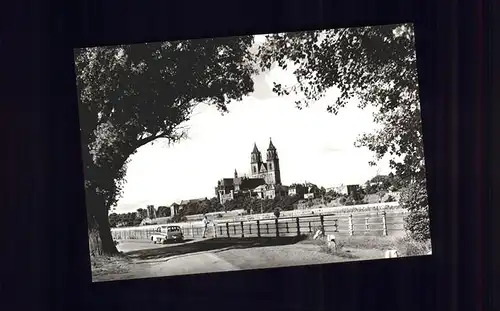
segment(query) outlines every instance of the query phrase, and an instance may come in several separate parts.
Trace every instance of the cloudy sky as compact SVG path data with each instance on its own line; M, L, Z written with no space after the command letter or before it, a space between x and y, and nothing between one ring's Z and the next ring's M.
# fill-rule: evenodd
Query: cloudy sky
M264 158L271 137L280 158L282 182L286 185L296 182L307 181L326 187L342 184L361 184L378 173L384 174L389 172L388 159L384 159L377 167L370 167L367 162L373 159L373 153L365 148L356 148L353 144L359 134L373 131L377 125L373 123L372 108L359 109L355 99L337 115L326 113L326 107L338 97L338 90L334 89L329 90L328 95L308 108L299 111L294 104L295 96L277 97L271 90L273 81L284 83L293 83L294 79L291 70L285 71L275 68L268 72L255 77L255 92L239 102L234 102L229 105L230 113L223 116L214 108L202 104L198 106L191 120L186 125L190 127L188 139L171 146L160 140L142 147L132 156L128 167L123 197L117 202L116 213L129 212L148 205L169 205L180 200L204 197L213 197L217 180L224 177L232 178L235 168L241 175L250 173L250 155L255 141Z

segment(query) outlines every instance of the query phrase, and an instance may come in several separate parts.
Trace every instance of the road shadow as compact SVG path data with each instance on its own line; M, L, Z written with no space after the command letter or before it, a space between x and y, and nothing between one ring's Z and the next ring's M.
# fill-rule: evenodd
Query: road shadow
M117 245L127 243L135 243L148 244L152 244L152 242L151 240L141 239L124 239L122 240L115 240L115 245ZM165 243L162 243L165 245L176 244L190 242L194 240L195 239L190 238L188 239L184 239L181 241L170 240ZM161 243L156 243L157 245L161 245L163 244Z
M184 239L181 241L176 241L172 240L166 241L163 245L173 245L184 243L190 242L194 240L195 239ZM160 243L157 244L161 245L162 245L163 244Z
M174 256L206 251L213 251L225 249L241 249L257 247L264 247L288 245L295 244L307 238L306 236L294 237L263 237L259 238L255 237L249 238L224 238L208 239L195 242L167 247L134 251L128 252L127 257L134 259L146 260L155 259L168 258Z

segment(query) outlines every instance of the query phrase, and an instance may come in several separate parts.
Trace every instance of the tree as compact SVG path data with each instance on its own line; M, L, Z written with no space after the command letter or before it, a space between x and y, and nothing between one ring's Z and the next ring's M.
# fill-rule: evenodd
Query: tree
M147 210L142 208L138 208L140 209L137 209L137 217L135 217L141 220L147 218Z
M347 205L353 205L355 204L355 200L352 196L348 196L347 199L343 200L344 203L342 204Z
M200 103L212 104L223 113L228 112L227 105L231 100L240 100L245 95L253 91L252 76L255 72L249 48L253 43L253 36L211 39L103 47L87 48L76 51L75 58L79 96L80 125L82 138L88 224L89 228L98 228L103 252L114 255L117 251L112 239L108 217L108 210L118 201L125 179L127 159L140 147L161 138L168 144L174 144L186 136L186 129L181 125L189 119L193 108Z
M171 222L183 222L187 221L187 218L184 211L186 209L180 209L178 213L171 218Z
M379 190L377 193L377 194L379 198L379 199L381 203L383 199L387 193L387 191L382 189L383 190Z
M398 179L392 186L392 190L401 189L406 192L424 191L425 169L418 87L418 82L413 25L404 24L293 33L268 35L264 43L259 49L259 62L261 70L267 70L276 64L281 68L294 67L294 72L297 82L292 85L284 85L274 82L273 91L280 95L288 95L294 93L303 97L294 103L300 109L323 97L327 91L336 86L340 92L339 98L328 106L327 111L336 114L354 98L358 98L361 109L371 104L375 109L374 120L382 127L373 133L366 133L360 136L355 145L359 147L365 147L374 152L374 160L369 163L374 165L387 154L391 156L390 165ZM427 236L424 226L429 220L429 215L421 211L425 204L418 200L411 201L399 200L403 206L409 206L410 202L421 202L410 211L406 224L415 232L420 230L422 236Z
M402 207L408 210L408 213L405 217L405 222L404 226L410 237L418 241L425 241L430 239L430 227L429 210L426 183L424 179L423 181L415 182L411 184L402 191L401 196L400 203Z
M390 164L398 176L406 180L421 180L425 178L423 146L420 113L413 27L408 24L327 30L268 35L265 42L259 48L259 62L261 70L267 70L276 64L282 68L293 67L297 83L293 85L284 85L274 82L274 92L280 95L299 94L303 98L295 102L299 109L323 97L329 88L336 87L340 90L340 97L328 107L328 111L336 114L343 107L355 96L359 99L361 108L371 105L377 109L373 119L383 127L374 133L363 134L355 144L360 147L366 147L375 153L375 160L371 162L372 166L385 155L389 153L392 157Z
M214 197L209 200L210 209L212 212L216 212L223 211L223 207L218 198L216 197Z
M334 190L330 190L328 191L327 191L325 195L332 199L340 198L341 194Z
M109 219L110 227L112 228L116 227L120 221L120 217L121 218L117 213L112 213L109 215Z
M169 217L171 215L171 211L170 207L166 206L158 206L157 215L157 217Z

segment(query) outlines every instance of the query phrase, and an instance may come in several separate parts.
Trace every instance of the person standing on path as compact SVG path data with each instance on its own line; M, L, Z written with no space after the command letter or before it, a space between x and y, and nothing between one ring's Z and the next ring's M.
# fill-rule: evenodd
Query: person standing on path
M203 221L202 219L204 227L203 232L203 238L206 238L206 234L208 227L209 222L210 222L205 214L204 213Z

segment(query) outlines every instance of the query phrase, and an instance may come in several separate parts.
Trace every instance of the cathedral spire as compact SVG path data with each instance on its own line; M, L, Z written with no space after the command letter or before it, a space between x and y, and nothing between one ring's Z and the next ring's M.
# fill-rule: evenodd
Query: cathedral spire
M251 163L260 163L262 161L261 158L261 154L257 147L256 143L254 143L254 147L252 152L251 155Z
M238 174L236 168L234 172L234 177L237 178L238 178Z
M252 153L259 153L259 151L255 142L254 143L254 147Z
M277 151L275 147L272 142L272 140L270 137L269 146L267 150L267 161L273 161L278 159Z
M270 137L268 150L276 150L275 146L273 145L271 137Z

